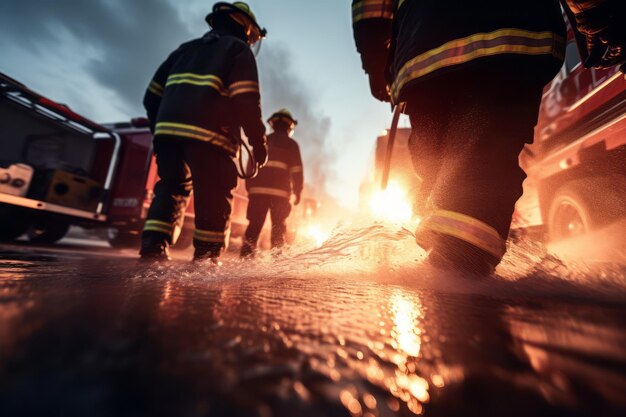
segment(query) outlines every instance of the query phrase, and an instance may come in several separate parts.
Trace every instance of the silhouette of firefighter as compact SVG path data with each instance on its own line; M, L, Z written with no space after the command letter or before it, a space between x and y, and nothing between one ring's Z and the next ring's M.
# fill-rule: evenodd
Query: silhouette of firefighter
M268 212L270 213L272 225L271 230L271 248L280 248L285 244L286 222L291 210L290 198L293 193L295 197L294 204L299 205L303 186L303 168L301 156L298 144L291 136L297 122L288 110L282 109L273 114L268 121L274 132L268 136L268 161L264 169L254 178L246 181L249 198L247 213L249 224L245 233L244 242L241 249L241 256L245 257L253 255Z
M200 38L181 45L158 69L146 92L144 102L154 135L154 144L160 180L155 186L154 198L143 230L141 252L142 258L162 260L169 259L169 245L176 241L184 220L184 212L193 188L195 207L194 260L218 259L228 240L232 193L237 183L237 170L231 158L238 154L241 127L253 148L253 154L257 164L263 165L267 157L265 130L261 115L259 85L255 58L250 46L261 40L266 32L258 24L254 15L246 3L240 2L229 3L218 2L205 20L213 29Z
M409 115L413 129L409 144L415 170L423 181L419 198L423 219L416 233L417 244L430 251L427 261L435 266L481 274L489 274L503 257L515 203L521 195L525 174L518 164L518 156L524 146L532 141L544 85L556 75L563 63L566 35L566 28L558 0L532 0L513 2L486 0L477 7L460 0L354 0L352 4L354 37L374 98L404 107L404 112ZM623 26L614 24L619 1L570 1L578 5L576 19L594 53L589 65L612 65L623 61ZM598 58L597 48L608 46L611 57ZM606 7L602 12L593 13L594 4Z

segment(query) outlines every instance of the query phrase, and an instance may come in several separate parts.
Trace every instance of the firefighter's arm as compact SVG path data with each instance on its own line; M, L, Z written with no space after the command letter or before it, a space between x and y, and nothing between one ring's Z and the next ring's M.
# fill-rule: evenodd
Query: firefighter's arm
M298 205L300 201L304 183L303 171L303 167L301 155L299 147L296 142L293 142L293 148L290 157L289 171L291 180L293 193L296 198L294 202L295 205Z
M228 94L233 104L233 107L238 124L242 127L249 141L253 148L253 153L258 165L263 166L267 159L267 147L265 133L266 133L265 126L262 120L259 83L256 62L253 53L249 48L245 47L237 55L228 82Z
M562 0L563 6L570 19L577 35L582 35L584 42L578 42L584 59L585 67L608 67L626 62L626 2L622 0Z
M389 94L387 84L386 75L393 16L393 0L353 0L352 7L353 32L357 50L360 54L363 68L369 77L371 91L373 96L382 101L389 101Z
M143 104L150 122L151 129L154 133L154 127L162 97L170 70L178 55L178 51L175 51L160 65L149 84L144 96Z

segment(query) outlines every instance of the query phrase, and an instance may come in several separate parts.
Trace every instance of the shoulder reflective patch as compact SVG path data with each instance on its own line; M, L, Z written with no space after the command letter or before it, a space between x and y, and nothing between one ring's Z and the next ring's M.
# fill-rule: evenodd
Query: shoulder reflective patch
M154 135L166 135L177 136L201 140L212 144L222 148L232 155L236 153L237 149L229 139L225 136L215 132L196 126L186 124L169 122L160 122L156 124Z
M361 0L359 1L353 2L352 9L352 20L353 24L366 19L393 19L393 10L394 0Z
M290 193L282 189L273 188L265 187L251 187L248 191L248 195L255 195L259 194L263 195L267 195L286 198L289 199L290 197Z
M403 87L411 81L429 74L439 69L461 64L480 58L502 54L551 55L561 59L564 43L564 39L550 31L540 32L534 32L520 29L508 28L486 33L480 33L448 42L441 46L419 55L405 63L398 73L391 89L393 102L397 102Z
M290 172L293 174L294 173L299 173L303 172L303 167L301 166L294 166L290 168Z

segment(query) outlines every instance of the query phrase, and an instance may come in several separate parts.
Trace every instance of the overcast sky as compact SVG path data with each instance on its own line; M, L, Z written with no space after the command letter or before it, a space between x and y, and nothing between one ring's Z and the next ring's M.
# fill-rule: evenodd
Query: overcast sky
M214 2L201 0L0 0L0 70L50 98L67 104L79 113L100 122L121 121L144 113L141 104L143 93L157 66L181 43L203 34L207 29L204 18ZM391 117L388 105L377 102L369 95L368 84L353 44L350 19L350 2L346 0L249 0L250 4L261 25L268 29L268 36L258 57L264 118L279 108L288 107L300 121L294 137L301 145L308 182L321 184L345 206L356 207L359 186L370 160L375 138L387 125Z

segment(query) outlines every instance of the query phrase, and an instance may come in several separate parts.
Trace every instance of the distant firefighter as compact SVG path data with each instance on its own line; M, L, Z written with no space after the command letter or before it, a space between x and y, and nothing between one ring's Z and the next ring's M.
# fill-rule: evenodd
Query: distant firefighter
M518 164L518 156L525 144L532 141L544 85L556 75L563 63L566 31L559 0L534 0L518 1L484 0L478 5L462 0L354 0L352 4L354 37L373 95L380 100L404 105L413 129L409 144L415 169L424 182L419 197L423 219L416 233L417 243L429 251L428 262L435 266L483 274L489 274L503 257L515 203L521 195L525 174ZM593 58L590 65L610 65L623 62L625 26L616 9L623 7L624 0L567 0L573 7L579 29L585 34ZM607 44L611 46L603 61L597 49L607 50Z
M294 204L299 205L303 186L303 169L300 151L297 142L291 136L297 122L288 110L282 109L272 115L268 121L274 132L268 136L268 161L265 167L255 178L247 180L246 185L249 196L247 215L249 223L241 250L241 256L245 257L253 255L268 212L270 212L272 225L271 230L271 242L272 248L279 248L285 244L286 222L291 210L290 197L295 194Z
M158 69L146 92L144 102L154 135L154 146L160 179L154 189L154 197L143 231L140 255L143 259L169 260L169 245L175 242L181 229L185 209L193 188L195 207L194 260L216 260L220 255L229 237L229 222L231 211L232 191L237 183L237 170L231 158L237 154L240 143L240 127L244 130L253 148L254 160L262 166L267 158L265 130L261 115L259 85L255 58L250 46L261 40L265 35L247 4L242 2L227 3L219 1L205 19L212 29L201 38L185 43L172 53Z

